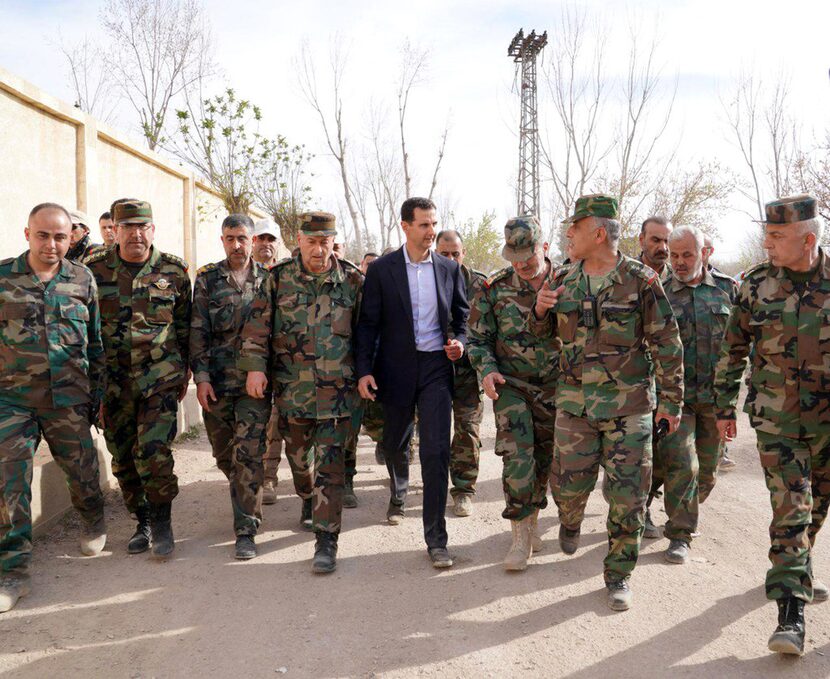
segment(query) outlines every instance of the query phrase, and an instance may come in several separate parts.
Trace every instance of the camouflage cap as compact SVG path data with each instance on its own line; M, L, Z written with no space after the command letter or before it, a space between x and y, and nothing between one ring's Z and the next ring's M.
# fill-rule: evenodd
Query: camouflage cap
M502 257L511 262L527 260L532 256L537 245L541 239L541 229L538 219L533 215L525 215L512 218L504 226L505 244L502 250Z
M336 236L336 219L334 215L326 212L315 211L305 213L301 215L302 223L300 227L300 231L303 235L310 236Z
M795 196L783 197L765 204L766 219L764 223L781 225L794 223L816 218L817 214L817 199L809 194L801 194Z
M569 224L577 221L582 218L590 216L614 219L618 218L618 202L616 198L602 194L590 194L578 198L575 205L574 214L564 220L562 224Z
M72 225L79 224L89 229L89 220L86 214L78 210L71 210L69 212L71 219Z
M119 203L114 206L114 210L112 217L115 224L128 223L140 223L147 224L153 221L151 204L145 201L128 201Z

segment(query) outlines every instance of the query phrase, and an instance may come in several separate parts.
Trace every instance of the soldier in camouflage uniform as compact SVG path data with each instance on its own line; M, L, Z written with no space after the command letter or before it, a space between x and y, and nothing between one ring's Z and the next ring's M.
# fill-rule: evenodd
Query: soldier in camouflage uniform
M278 429L278 409L274 400L267 430L267 438L265 454L263 458L264 470L264 482L262 494L262 504L275 504L277 500L278 469L282 456L283 441ZM254 241L252 259L267 270L271 269L278 263L277 252L279 233L277 225L271 218L265 218L256 222L254 234Z
M609 551L605 559L604 577L612 610L628 610L632 596L627 582L637 562L652 469L652 412L657 405L656 421L666 420L671 434L678 427L683 395L682 348L674 315L654 270L618 253L621 226L617 218L617 200L604 194L579 197L566 233L575 263L557 271L553 286L541 288L528 322L533 332L542 339L555 335L561 342L559 380L556 393L555 455L561 482L556 497L560 516L560 547L569 555L577 550L586 503L595 485L600 464L604 469L607 481ZM654 375L661 401L655 405Z
M222 222L222 241L227 257L224 261L206 265L196 273L190 336L190 360L206 430L217 465L229 480L235 537L235 557L244 560L256 557L255 537L261 522L261 491L264 477L263 464L266 425L270 412L267 401L250 397L245 390L246 374L237 367L242 342L241 333L255 299L269 272L251 259L254 225L247 215L231 214Z
M298 237L299 255L277 265L255 301L250 318L243 331L243 345L239 368L248 372L246 388L250 396L266 398L269 375L277 396L280 429L302 503L301 523L310 520L317 535L312 570L318 574L335 570L338 537L340 532L344 483L344 449L351 430L351 420L357 401L353 348L353 333L361 296L362 274L355 266L332 257L335 232L335 216L322 212L304 214Z
M49 203L34 207L24 233L31 249L17 257L0 261L0 613L10 610L29 590L28 567L31 561L32 541L31 511L33 458L42 433L56 462L65 475L72 502L84 521L81 551L86 555L99 554L105 545L104 500L100 489L97 451L89 431L100 396L103 358L95 281L87 269L64 258L70 246L71 219L65 208Z
M749 390L744 408L757 435L758 448L772 507L769 557L772 565L766 576L766 596L778 603L779 624L769 641L769 649L784 653L803 654L805 602L828 599L828 588L813 576L812 547L830 506L830 301L830 261L820 245L824 225L818 216L816 199L807 195L782 198L766 204L765 246L770 260L746 271L727 328L714 385L719 432L726 442L736 435L735 408L748 355L752 362Z
M503 460L502 481L506 504L502 517L510 520L513 538L504 562L505 570L524 571L533 548L542 548L537 531L538 512L547 506L547 489L549 481L554 489L558 485L551 475L553 461L558 342L553 336L538 339L527 329L527 318L533 307L537 292L551 277L554 267L544 256L539 223L533 215L512 218L505 226L505 242L501 255L514 264L492 275L477 293L471 306L468 347L469 358L481 378L485 393L493 400L497 431L495 451Z
M672 271L670 264L670 254L668 239L673 229L673 225L664 217L654 214L643 221L639 238L641 250L638 260L653 270L658 274L660 282L665 286L671 275Z
M465 353L454 365L453 423L454 431L451 447L450 466L451 494L454 500L454 513L462 518L472 513L472 501L479 470L479 457L481 445L479 432L483 414L482 389L476 371L470 362L469 355ZM457 262L460 266L466 287L468 300L471 307L475 296L486 280L485 275L464 265L465 249L460 234L453 230L440 231L436 238L436 252Z
M86 214L80 211L74 210L69 212L72 222L72 232L70 248L66 255L67 259L77 262L83 263L88 256L102 248L102 246L91 241L90 234L89 220Z
M117 227L117 245L112 249L93 255L86 261L98 284L103 340L107 363L106 384L102 412L107 444L112 457L113 473L119 483L128 511L136 516L139 525L128 543L129 554L147 551L151 536L153 557L165 558L173 552L174 544L170 515L172 499L179 493L171 447L176 434L178 402L184 398L190 377L188 362L191 303L191 286L186 263L178 257L160 251L152 245L155 228L150 204L142 201L127 201L115 204L113 217Z
M671 563L684 564L687 560L693 534L697 531L699 509L714 487L722 445L716 428L715 395L712 389L715 367L730 311L737 293L735 280L719 272L706 270L703 265L704 234L694 227L680 226L668 236L671 253L672 274L665 286L666 295L674 311L684 349L684 404L679 428L673 435L664 437L655 446L652 497L657 488L665 484L665 508L668 519L663 534L671 541L664 557Z

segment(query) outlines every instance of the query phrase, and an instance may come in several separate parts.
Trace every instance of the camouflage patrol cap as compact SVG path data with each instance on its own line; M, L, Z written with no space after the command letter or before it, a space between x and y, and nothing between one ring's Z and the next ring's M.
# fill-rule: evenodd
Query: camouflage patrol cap
M310 236L336 236L336 219L334 215L326 212L316 211L305 213L301 215L301 222L300 231L303 235Z
M153 219L151 206L149 202L137 200L122 202L115 205L112 217L115 224L130 223L140 223L147 224L152 223Z
M794 223L816 218L817 214L817 199L809 194L801 194L795 196L783 197L767 203L765 207L766 218L765 223L782 225Z
M569 224L589 216L614 219L618 218L618 202L616 198L602 194L590 194L578 198L575 205L574 214L564 220L562 224Z
M78 210L71 210L69 212L72 224L79 224L89 229L89 220L86 214Z
M505 242L502 252L502 257L511 262L528 260L533 254L541 238L541 229L538 219L533 215L524 215L512 218L507 222L504 228Z

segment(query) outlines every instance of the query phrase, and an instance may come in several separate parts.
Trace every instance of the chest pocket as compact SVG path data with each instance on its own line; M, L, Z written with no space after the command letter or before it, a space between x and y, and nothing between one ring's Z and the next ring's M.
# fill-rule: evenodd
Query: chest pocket
M39 339L37 330L38 322L38 315L37 306L33 304L4 302L0 307L0 336L5 344L11 345L30 344L37 343Z
M211 330L216 333L225 333L234 329L235 323L234 304L229 298L223 303L219 303L212 300L208 310L210 320Z
M608 345L630 347L635 345L639 336L638 330L639 322L639 305L635 302L631 303L605 302L601 305L601 334L602 342Z
M563 343L571 343L575 341L581 314L581 308L578 302L571 300L559 302L554 310L556 315L557 330L557 334Z
M173 312L175 301L175 288L171 287L164 289L160 289L154 283L148 287L148 300L147 323L154 325L164 325L173 323Z
M120 295L117 285L103 284L99 284L98 290L99 298L99 305L101 317L103 322L114 320L118 315L120 308Z
M720 349L722 340L725 333L731 311L731 306L723 303L713 303L710 309L712 316L712 350L716 356Z
M339 304L335 304L332 309L331 327L334 334L346 337L351 335L352 331L352 323L353 309L349 306L342 306Z
M508 300L501 300L495 307L494 311L497 319L498 327L498 334L502 337L515 337L525 333L528 308L525 303L524 295L517 295L516 297ZM518 305L514 300L521 302Z
M786 339L784 332L783 313L781 309L765 309L753 313L749 321L749 325L754 337L756 349L761 357L768 355L775 355L783 353L786 349L785 343Z
M82 305L60 305L60 311L59 334L62 344L76 346L85 344L87 336L89 317L89 312L87 307Z

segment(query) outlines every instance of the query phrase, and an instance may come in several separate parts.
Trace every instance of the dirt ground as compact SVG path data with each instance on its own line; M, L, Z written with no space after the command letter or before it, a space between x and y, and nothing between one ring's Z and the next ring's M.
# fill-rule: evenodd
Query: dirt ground
M598 490L591 497L579 552L570 558L560 552L556 539L558 521L550 508L541 516L546 547L524 574L506 574L500 564L509 544L508 523L501 518L500 461L493 455L493 415L487 412L481 470L474 516L460 519L449 514L450 547L457 564L446 572L431 569L422 540L419 483L411 496L405 523L394 528L383 522L388 495L386 472L374 463L372 443L361 438L356 484L360 508L346 511L336 573L318 577L309 572L314 536L298 530L299 506L282 460L279 504L266 507L257 559L235 562L227 483L215 468L205 437L178 446L176 459L182 492L174 504L175 559L163 564L124 552L133 524L114 493L108 506L109 545L100 558L81 558L77 548L77 523L71 516L35 544L32 594L0 619L0 672L18 677L267 677L416 676L663 677L763 677L798 671L800 677L830 677L830 604L809 606L807 654L799 660L769 654L765 643L775 624L775 606L764 598L763 583L767 563L769 503L754 447L754 436L745 419L731 451L738 470L723 476L702 511L701 536L693 545L692 562L682 567L663 561L664 539L646 541L631 584L636 598L632 610L615 614L606 607L601 572L606 547L604 502ZM816 547L816 573L830 580L829 540L824 536Z

